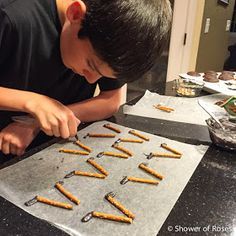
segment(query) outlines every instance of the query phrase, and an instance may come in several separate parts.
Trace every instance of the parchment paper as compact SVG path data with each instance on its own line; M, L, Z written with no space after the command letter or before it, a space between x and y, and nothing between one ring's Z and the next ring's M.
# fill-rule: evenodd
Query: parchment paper
M70 191L81 200L80 206L74 205L74 209L71 211L50 206L41 203L37 203L31 207L27 207L23 204L37 195L60 201L69 202L66 198L53 187L56 182L63 179L65 175L74 170L90 171L95 172L97 171L85 161L88 157L57 152L61 148L80 149L71 142L64 142L55 144L36 154L11 166L0 170L0 195L26 211L35 216L48 221L72 235L91 235L102 236L111 235L115 236L122 235L147 235L152 236L156 235L164 222L207 149L207 146L198 146L182 143L164 138L141 132L150 138L149 142L146 141L142 144L132 143L121 143L122 146L134 152L134 156L126 159L104 156L96 161L104 167L110 174L105 180L79 176L74 176L68 179L64 179L64 187ZM84 135L89 132L104 133L115 133L103 127L106 121L102 121L93 124L78 132L79 137L83 143L94 149L90 156L95 156L102 151L117 151L111 146L118 137L135 137L127 132L131 129L111 123L111 124L121 129L122 133L118 134L115 138L89 138L83 139ZM81 218L89 212L94 210L117 215L123 214L103 198L110 191L116 191L116 199L124 205L137 216L131 225L127 224L103 220L95 218L86 223L81 223ZM148 162L150 167L154 169L159 173L164 175L164 179L157 185L152 185L129 182L124 185L119 184L121 180L125 175L154 179L156 179L138 168L138 165L143 162ZM184 153L181 159L159 158L154 158L148 161L143 153L147 153L161 151L166 152L159 146L163 142Z
M133 106L127 105L123 106L123 112L126 114L161 119L187 123L201 125L206 125L205 120L211 117L200 107L198 103L198 99L200 99L207 103L214 108L216 113L220 116L220 114L225 115L226 113L223 108L221 108L213 104L217 101L224 99L226 96L221 94L217 94L205 96L198 98L199 97L193 98L177 97L160 95L156 93L152 93L147 90L142 98ZM161 104L165 106L173 108L174 110L173 112L169 113L157 109L152 106L157 104Z

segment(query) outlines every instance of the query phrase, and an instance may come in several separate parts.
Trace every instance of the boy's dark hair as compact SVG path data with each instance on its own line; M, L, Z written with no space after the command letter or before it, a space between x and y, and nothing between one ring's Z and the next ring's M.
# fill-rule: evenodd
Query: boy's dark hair
M171 8L168 0L83 0L87 7L87 12L82 23L82 28L78 35L80 38L87 37L90 41L98 56L108 64L116 73L117 78L124 80L127 82L132 81L139 78L147 72L154 64L161 52L168 38L168 34L171 22Z

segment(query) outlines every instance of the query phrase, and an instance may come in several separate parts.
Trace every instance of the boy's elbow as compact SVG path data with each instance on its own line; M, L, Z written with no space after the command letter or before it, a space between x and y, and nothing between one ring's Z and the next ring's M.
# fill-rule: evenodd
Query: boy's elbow
M106 103L104 104L106 107L107 115L111 115L111 116L119 111L121 105L123 104L122 99L123 98L122 94L122 90L121 88L119 89L107 92L104 92L101 94L106 101Z
M111 110L112 111L110 111L112 115L118 112L121 104L118 102L117 103L113 103L111 107L110 105Z

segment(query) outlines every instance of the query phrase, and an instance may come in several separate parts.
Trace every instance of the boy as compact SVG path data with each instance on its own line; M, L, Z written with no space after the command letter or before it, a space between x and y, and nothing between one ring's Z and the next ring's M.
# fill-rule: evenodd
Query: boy
M5 154L22 155L28 146L41 130L49 136L67 138L75 135L80 122L87 122L107 118L116 112L119 108L121 96L121 88L125 83L141 77L145 73L152 67L166 41L171 19L171 10L168 0L19 0L0 0L0 104L1 114L0 150ZM17 112L25 112L35 118L37 122L30 125L13 122L11 118ZM98 96L92 97L97 83L101 91Z

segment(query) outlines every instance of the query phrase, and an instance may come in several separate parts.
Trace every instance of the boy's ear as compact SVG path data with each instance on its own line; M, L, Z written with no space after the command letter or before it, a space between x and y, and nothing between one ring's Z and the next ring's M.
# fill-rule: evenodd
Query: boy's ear
M80 23L83 18L84 18L86 11L86 6L84 2L80 0L75 0L77 1L72 2L68 7L66 11L66 16L71 23Z

